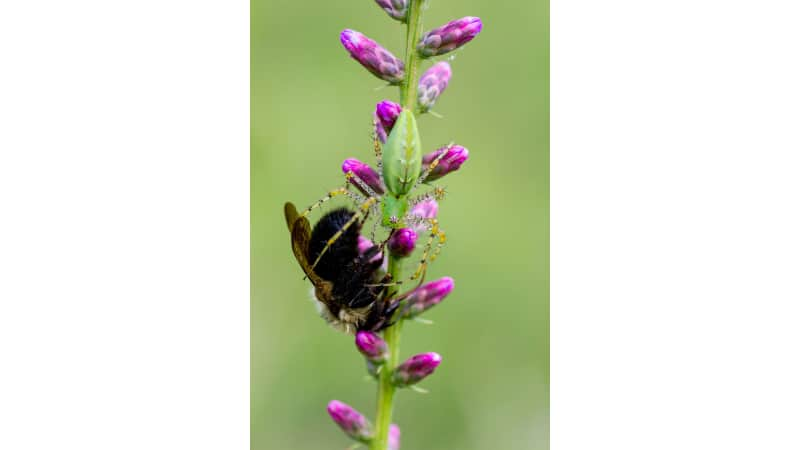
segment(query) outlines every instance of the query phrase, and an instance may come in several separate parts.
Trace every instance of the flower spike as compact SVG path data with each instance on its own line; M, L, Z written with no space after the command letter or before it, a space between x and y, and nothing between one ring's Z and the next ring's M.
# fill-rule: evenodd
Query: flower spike
M435 64L424 73L420 80L418 88L418 104L421 112L427 112L435 103L438 98L444 91L448 85L452 75L452 71L449 62L443 61Z
M404 63L387 50L361 33L350 29L345 29L340 36L340 40L342 44L352 57L375 76L392 84L398 84L403 80L404 74Z
M445 54L458 48L464 45L473 39L482 30L482 23L480 18L467 16L450 22L425 34L420 40L417 49L421 56L425 58Z

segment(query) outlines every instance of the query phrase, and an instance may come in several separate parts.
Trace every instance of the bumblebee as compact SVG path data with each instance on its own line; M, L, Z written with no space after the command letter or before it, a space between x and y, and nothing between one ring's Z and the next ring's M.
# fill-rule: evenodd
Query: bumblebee
M363 252L359 253L358 242L363 220L354 223L345 229L344 227L356 213L346 208L339 208L324 214L312 229L305 216L300 216L292 203L287 202L284 207L285 219L291 235L291 246L296 259L314 287L320 315L335 328L350 334L363 330L378 331L391 325L391 317L400 302L386 300L387 286L391 281L391 276L382 272L382 258L375 258L381 251L381 247L374 245ZM313 267L310 261L318 261Z

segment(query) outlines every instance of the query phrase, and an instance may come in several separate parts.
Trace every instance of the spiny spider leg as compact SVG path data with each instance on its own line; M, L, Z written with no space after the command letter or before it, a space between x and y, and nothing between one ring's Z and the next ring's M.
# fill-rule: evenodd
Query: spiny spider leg
M329 191L327 195L310 206L303 211L299 216L304 217L308 216L312 211L328 201L340 195L346 195L349 197L353 198L352 195L356 195L348 190L348 186L344 186L339 188Z
M412 281L420 278L419 285L424 281L424 276L428 265L432 263L437 258L440 253L442 248L446 242L446 235L444 231L440 229L437 219L432 219L422 218L415 216L419 225L427 225L426 229L431 232L424 248L422 257L413 275L404 281ZM373 286L395 286L403 284L404 280L400 280L387 284L377 284ZM438 238L435 249L431 252L434 242Z
M456 143L452 142L448 144L445 150L440 153L420 175L412 189L413 190L420 186L428 176L436 167L443 158L449 154L449 152Z
M370 198L364 196L360 193L351 191L349 180L352 179L373 196L378 196L357 176L350 171L345 176L347 183L343 186L333 190L329 191L327 195L304 210L299 216L304 217L308 216L312 211L332 199L341 195L345 195L358 205L362 205Z
M351 181L355 182L360 189L367 194L368 197L378 197L379 195L356 174L352 170L348 170L345 175L345 179L348 184Z
M438 256L442 247L446 241L446 236L444 231L440 230L437 219L427 219L431 226L429 238L425 246L422 257L414 274L408 280L414 280L424 275L428 264L432 263ZM430 253L434 240L438 237L439 240L433 253Z
M347 182L351 181L355 182L362 191L366 192L369 196L366 198L374 197L379 197L379 195L356 174L352 171L348 171L345 176ZM376 231L379 222L377 219L373 224L370 238L374 243ZM363 198L361 201L357 201L358 204L362 204L367 199ZM377 201L373 209L377 214Z
M445 197L446 191L444 187L439 186L435 186L433 190L413 198L409 202L409 208L413 209L413 207L417 205L426 201L432 200L441 201Z
M375 241L375 237L377 230L378 225L380 221L380 219L376 219L373 223L371 230L370 240L373 242Z
M383 179L382 160L382 149L380 141L375 130L375 126L380 125L376 123L373 127L373 131L372 135L375 155L376 157L377 172L378 172L381 183L385 186L385 180ZM375 120L378 121L377 117Z
M308 216L312 211L333 198L348 192L346 187L341 187L334 190L328 192L326 196L316 202L304 210L299 216L304 217Z
M325 246L315 260L311 267L312 271L314 269L322 257L334 242L339 239L350 226L360 219L364 220L370 209L378 200L376 197L370 197L361 205L357 211L355 211L351 219L328 240Z

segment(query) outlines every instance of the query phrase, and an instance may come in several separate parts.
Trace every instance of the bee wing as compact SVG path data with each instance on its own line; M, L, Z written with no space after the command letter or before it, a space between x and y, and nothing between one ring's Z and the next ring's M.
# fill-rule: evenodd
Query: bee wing
M313 270L307 259L307 253L310 240L311 229L307 218L297 216L294 206L287 202L287 223L290 217L289 206L295 214L294 220L291 229L291 241L293 252L298 262L305 273L315 287L318 287L327 282L318 276Z
M291 233L293 230L293 225L295 221L300 217L297 211L295 206L290 202L286 202L284 206L285 219L289 230Z

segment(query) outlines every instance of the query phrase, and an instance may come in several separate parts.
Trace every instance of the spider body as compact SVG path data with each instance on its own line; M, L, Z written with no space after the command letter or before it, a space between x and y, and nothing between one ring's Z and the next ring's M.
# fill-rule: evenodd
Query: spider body
M336 328L349 333L364 330L377 331L391 325L391 316L398 306L398 302L385 300L386 284L392 278L381 271L382 259L374 257L380 252L380 247L374 245L361 254L358 249L358 239L363 222L357 222L344 230L345 225L351 222L356 213L345 208L339 208L323 215L311 231L308 219L298 214L293 204L287 202L284 208L287 224L291 232L292 247L296 258L315 289L315 294L321 316ZM310 260L318 263L312 267Z

